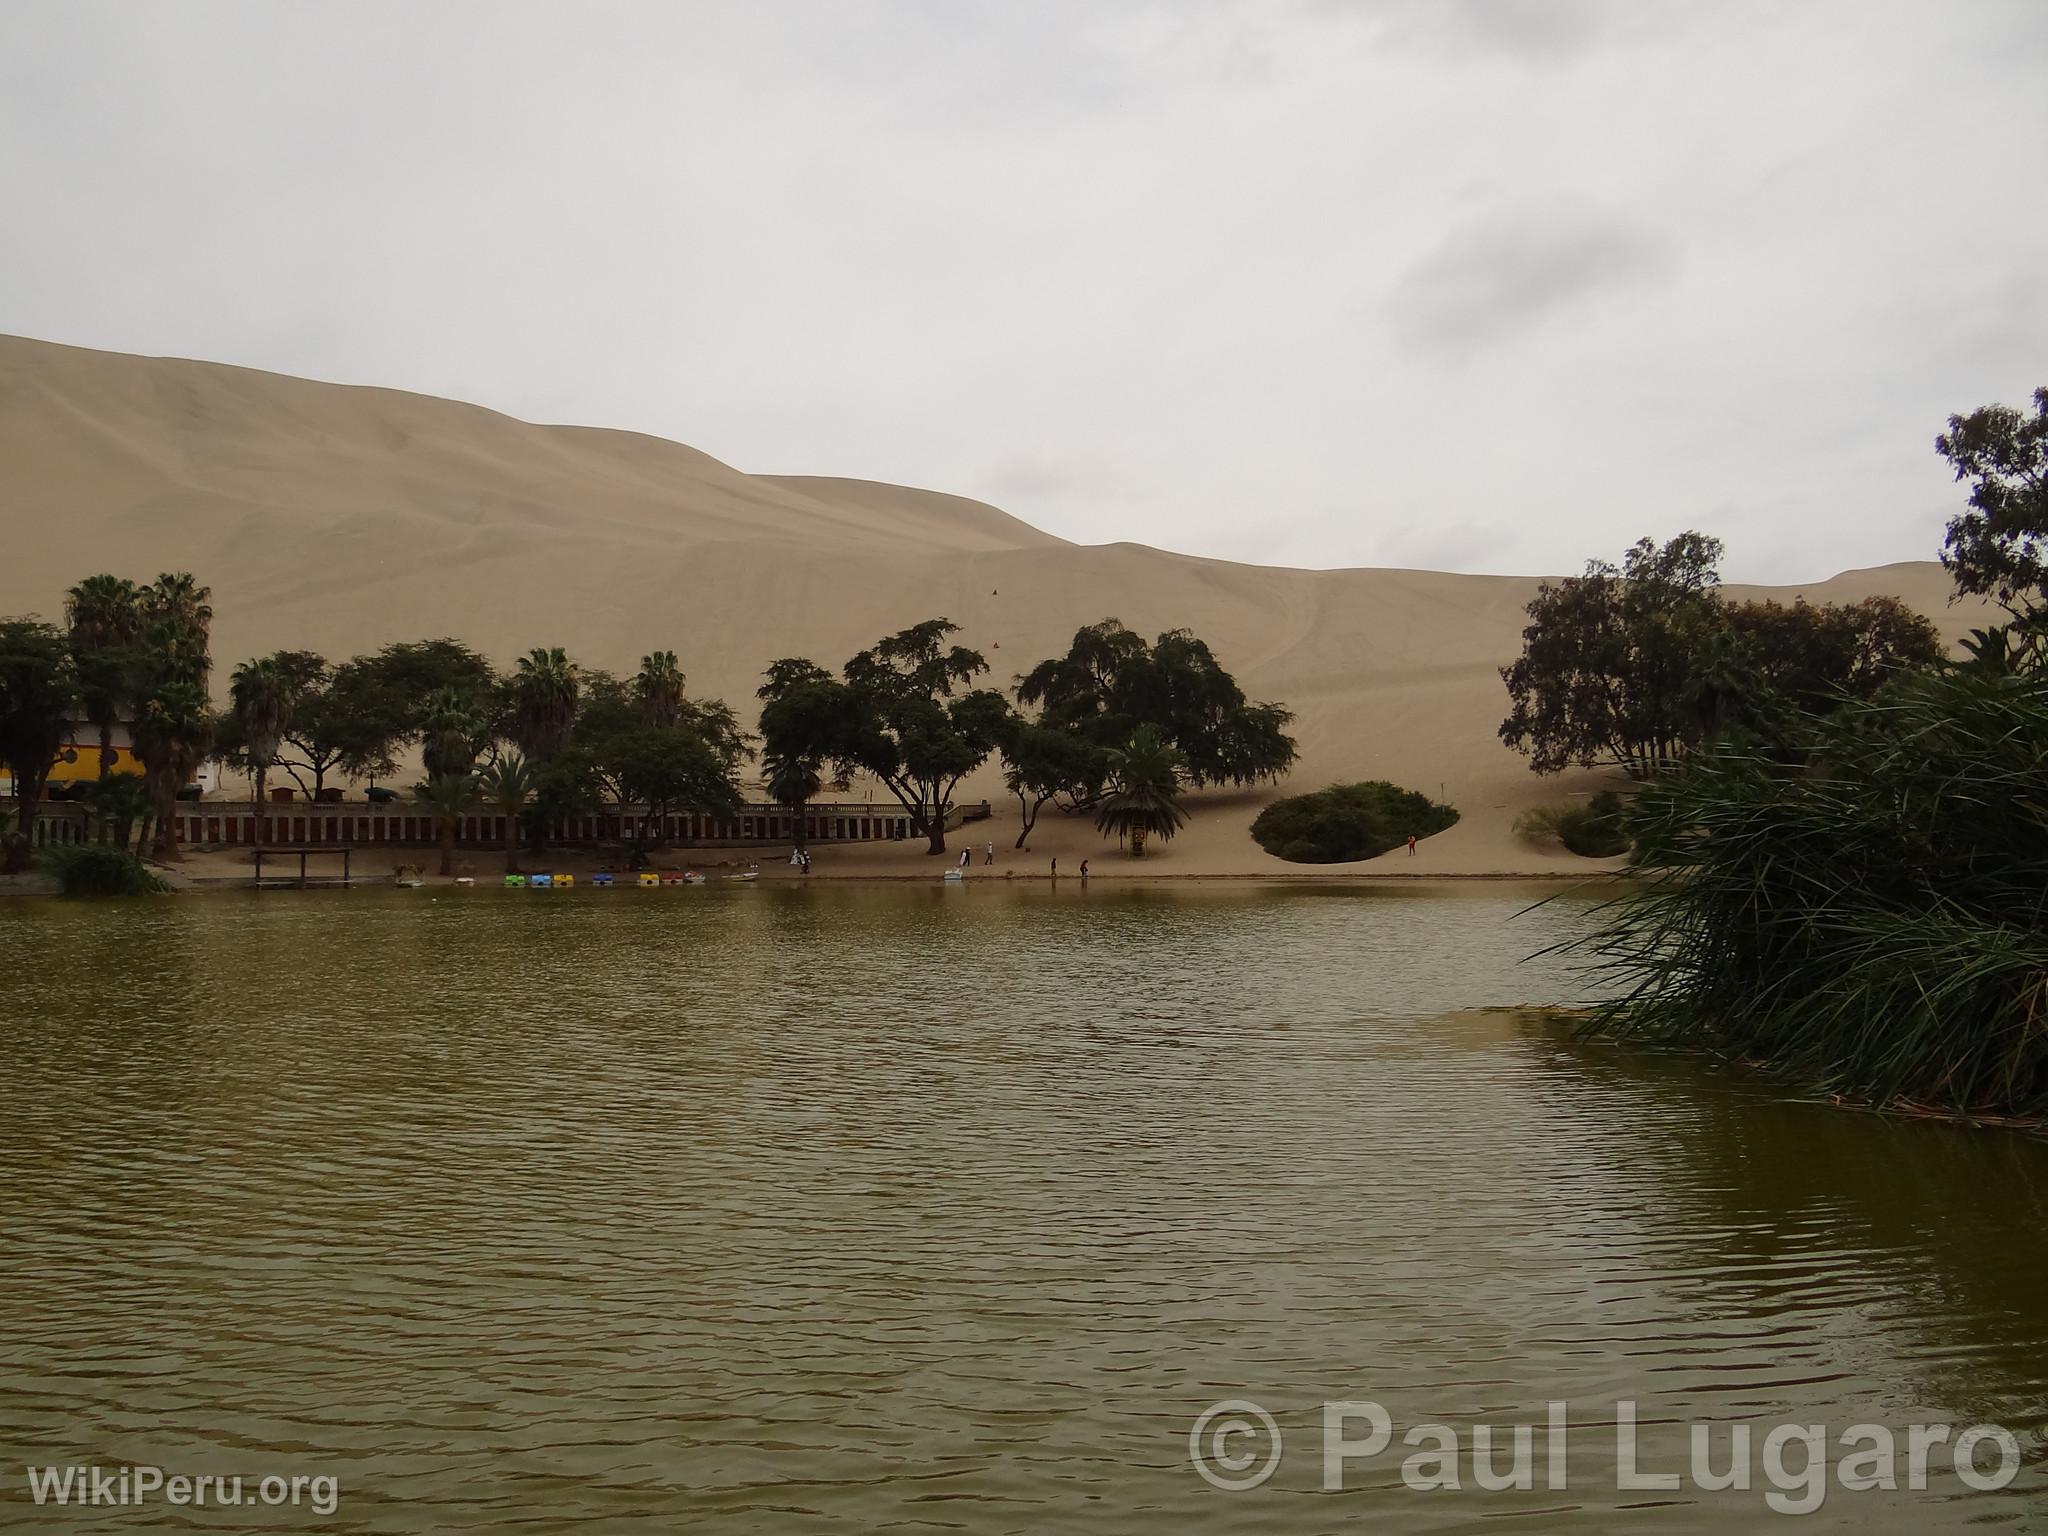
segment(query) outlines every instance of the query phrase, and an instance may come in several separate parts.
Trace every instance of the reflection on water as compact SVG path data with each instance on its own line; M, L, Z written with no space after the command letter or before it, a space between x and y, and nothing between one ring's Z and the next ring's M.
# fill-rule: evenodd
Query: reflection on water
M333 892L0 909L15 966L0 978L0 1524L12 1524L29 1462L151 1463L176 1471L339 1473L339 1530L674 1528L759 1532L1330 1529L1367 1517L1392 1530L1462 1529L1496 1514L1529 1528L1748 1530L1765 1518L1759 1493L1616 1492L1609 1424L1617 1399L1637 1399L1657 1466L1684 1466L1682 1422L2000 1421L2020 1433L2031 1462L2005 1494L1834 1494L1809 1525L1911 1530L2020 1521L2047 1508L2048 1326L2042 1316L2048 1145L1807 1106L1694 1061L1572 1041L1550 1022L1488 1006L1564 1000L1572 986L1554 961L1517 963L1577 920L1568 902L1516 919L1518 892L1276 888L1060 893L987 885L536 893ZM1320 1403L1374 1398L1397 1423L1542 1423L1546 1401L1570 1401L1570 1490L1418 1494L1399 1486L1397 1451L1319 1494ZM1221 1397L1260 1401L1289 1435L1290 1457L1258 1492L1214 1492L1187 1465L1189 1424ZM173 1517L163 1508L66 1514L63 1528L114 1531Z

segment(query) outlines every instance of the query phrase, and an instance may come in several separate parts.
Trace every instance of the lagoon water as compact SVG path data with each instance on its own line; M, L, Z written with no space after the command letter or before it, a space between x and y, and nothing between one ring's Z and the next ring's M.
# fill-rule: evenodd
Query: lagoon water
M1761 1442L1772 1425L1996 1421L2017 1434L2026 1464L2004 1492L1968 1491L1938 1453L1928 1491L1829 1492L1807 1527L1911 1531L2048 1522L2048 1143L1834 1110L1690 1059L1574 1039L1556 1021L1505 1006L1563 1002L1579 988L1557 959L1522 959L1584 920L1570 898L1517 917L1533 893L1496 887L1111 889L982 883L580 892L324 891L1 909L0 1050L0 1525L10 1529L271 1528L347 1531L1172 1532L1474 1529L1750 1531L1770 1518ZM1454 1493L1405 1487L1398 1444L1321 1492L1323 1402L1375 1400L1396 1426L1543 1423L1551 1400L1567 1403L1567 1487L1550 1489L1541 1435L1530 1488ZM150 1464L175 1472L338 1476L339 1511L32 1508L23 1468L44 1463ZM1287 1454L1256 1491L1218 1492L1189 1465L1189 1427L1217 1399L1250 1399L1274 1415ZM1689 1422L1709 1423L1720 1463L1736 1423L1754 1427L1755 1488L1706 1493L1684 1473ZM1678 1490L1617 1489L1613 1424L1620 1400L1637 1402L1647 1471L1682 1471Z

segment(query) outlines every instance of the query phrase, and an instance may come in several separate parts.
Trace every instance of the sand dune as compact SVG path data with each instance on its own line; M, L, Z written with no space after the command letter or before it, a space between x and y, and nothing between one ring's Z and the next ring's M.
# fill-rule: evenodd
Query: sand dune
M657 646L677 650L696 692L721 694L748 714L765 663L795 653L834 665L881 634L938 613L955 619L1004 681L1063 647L1077 626L1111 615L1144 632L1185 625L1202 634L1253 695L1296 709L1303 759L1288 788L1382 776L1451 800L1465 819L1414 857L1388 856L1370 867L1400 873L1560 872L1585 862L1525 848L1508 829L1520 808L1590 791L1597 775L1538 779L1494 737L1506 703L1495 669L1512 656L1536 580L1397 570L1312 571L1233 565L1130 544L1070 545L983 503L931 491L852 480L746 474L686 446L633 433L528 424L472 405L387 390L341 386L201 362L141 358L0 336L0 519L10 557L0 567L0 612L59 614L63 589L83 574L189 569L213 586L222 663L286 645L342 656L396 639L455 634L504 662L533 644L561 644L586 662L624 671ZM1188 832L1141 866L1158 874L1287 872L1246 834L1265 793L1199 796ZM1892 592L1925 610L1953 638L1978 618L1947 606L1948 580L1932 562L1853 572L1770 596L1841 600ZM1048 816L1033 855L1125 865L1085 827ZM913 850L842 851L822 863L829 869L923 867ZM1002 802L1000 780L989 772L973 788Z

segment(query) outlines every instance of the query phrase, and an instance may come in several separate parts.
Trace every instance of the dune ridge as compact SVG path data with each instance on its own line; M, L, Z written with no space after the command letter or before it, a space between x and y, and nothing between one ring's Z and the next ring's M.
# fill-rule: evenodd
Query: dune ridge
M148 358L0 336L0 512L10 557L0 565L0 612L60 616L64 588L90 572L189 569L214 588L220 665L286 645L342 656L400 639L455 634L503 663L533 644L563 645L584 662L626 672L658 646L677 650L695 692L719 694L749 715L763 666L781 655L807 655L832 666L882 634L937 613L956 620L1002 684L1064 646L1076 627L1112 615L1145 633L1185 625L1204 636L1252 695L1294 708L1303 761L1283 790L1197 796L1189 831L1135 868L1151 873L1293 873L1250 841L1248 823L1271 794L1378 776L1451 800L1465 819L1410 858L1391 854L1364 867L1401 873L1571 873L1587 862L1522 846L1509 829L1518 810L1597 788L1598 773L1539 779L1495 738L1506 700L1495 669L1512 658L1538 579L1391 569L1304 570L1235 564L1126 543L1071 545L985 503L932 490L826 477L748 474L688 446L637 433L526 423L472 404L378 388L331 384L207 362ZM1731 595L1841 601L1890 592L1928 613L1951 640L1982 619L1976 607L1952 608L1940 566L1927 561L1853 571L1801 588L1730 588ZM1047 814L1033 857L1127 866L1082 823ZM914 849L837 850L821 869L917 868ZM990 769L969 786L1003 808L1000 776ZM1014 821L980 831L1006 850Z

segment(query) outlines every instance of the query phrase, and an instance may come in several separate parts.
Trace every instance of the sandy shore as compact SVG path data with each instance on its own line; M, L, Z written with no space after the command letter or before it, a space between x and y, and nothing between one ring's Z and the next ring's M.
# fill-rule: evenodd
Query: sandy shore
M1189 797L1190 825L1180 836L1135 858L1100 838L1088 819L1047 812L1034 828L1028 850L1014 848L1020 821L1014 804L949 835L947 855L928 855L923 842L813 843L813 872L806 878L789 862L790 845L653 850L652 867L696 870L715 877L753 870L761 881L899 880L936 881L958 865L962 849L971 855L964 875L971 880L1052 880L1078 879L1085 859L1091 881L1288 880L1320 881L1473 879L1567 881L1600 875L1623 861L1583 859L1556 847L1502 846L1482 825L1477 836L1460 837L1464 824L1420 842L1414 856L1400 848L1373 860L1324 865L1292 864L1267 855L1248 837L1245 800L1267 798L1225 793ZM244 849L193 850L174 869L184 879L208 885L246 882L252 875L251 857ZM351 873L358 880L388 880L399 863L423 863L436 882L437 850L365 846L352 853ZM589 875L619 859L582 850L553 850L544 857L521 853L521 868ZM498 884L505 869L502 849L463 847L457 853L458 871L483 884ZM317 855L308 862L311 875L339 874L339 859ZM296 859L266 860L266 879L296 871Z

